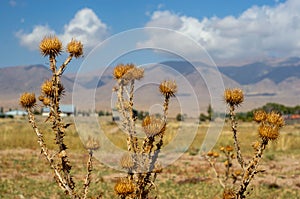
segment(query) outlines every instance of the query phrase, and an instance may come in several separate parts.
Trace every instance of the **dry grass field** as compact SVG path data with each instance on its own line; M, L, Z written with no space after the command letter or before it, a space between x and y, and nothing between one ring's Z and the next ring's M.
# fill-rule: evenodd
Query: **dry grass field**
M26 118L4 119L0 119L0 198L10 199L25 198L67 198L54 181L52 171L41 153L37 143L35 135ZM300 124L296 125L288 125L283 128L279 139L275 142L270 144L264 155L261 167L265 172L257 175L250 187L252 190L248 198L262 199L285 198L293 199L300 198ZM159 175L156 182L157 186L156 191L160 198L201 198L205 199L216 198L221 198L222 190L217 181L207 161L202 158L196 151L199 150L209 124L204 123L199 126L197 134L189 149L176 161L171 165L163 169L163 173ZM116 178L122 174L118 171L108 167L96 160L92 174L92 180L89 196L100 194L105 198L117 198L113 189ZM69 157L73 166L72 170L72 174L77 181L83 183L85 172L85 168L88 155L77 133L74 124L67 131L65 140L68 147ZM256 123L239 123L239 129L241 141L242 152L246 158L251 158L253 151L251 144L257 137ZM115 144L121 147L126 147L126 143L125 136L114 123L110 122L110 118L101 117L99 121L107 137ZM220 146L232 145L232 138L229 129L229 124L225 124L214 150L218 151ZM51 134L51 129L42 121L46 118L38 117L38 120L45 134L46 142L50 149L54 149L53 139L55 138ZM172 136L180 126L178 123L172 121L167 126L166 141L172 141ZM224 170L223 162L225 158L219 157L217 164L217 170L222 173ZM68 122L73 122L72 118L63 118ZM80 189L82 184L79 184L78 189ZM198 124L191 123L190 126Z

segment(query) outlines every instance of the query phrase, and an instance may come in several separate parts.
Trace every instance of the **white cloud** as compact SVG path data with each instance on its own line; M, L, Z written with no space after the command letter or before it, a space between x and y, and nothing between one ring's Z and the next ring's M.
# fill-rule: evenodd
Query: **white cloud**
M216 61L237 60L263 59L272 56L300 56L300 41L299 37L300 33L300 1L296 0L289 0L273 7L269 6L261 6L263 7L254 6L246 10L239 17L229 16L222 18L215 17L199 19L192 17L181 15L167 11L157 11L153 13L150 20L146 25L148 27L160 27L169 28L183 33L192 38L203 46ZM159 44L164 43L167 45L178 45L185 46L179 41L174 42L168 37L157 37L149 32L150 38L146 43ZM193 52L193 48L185 48L184 50Z
M20 44L30 49L30 50L34 50L37 49L40 42L46 34L47 35L51 35L55 34L55 31L51 29L46 25L42 26L43 25L37 25L39 26L35 26L32 32L27 34L22 30L18 31L16 34L16 35L20 40Z
M32 50L37 49L38 45L42 38L46 35L57 35L62 41L65 46L72 38L79 40L83 43L85 48L91 48L95 46L100 42L104 40L108 35L108 28L106 24L102 22L92 10L87 8L85 8L78 11L70 22L64 26L64 30L62 33L58 33L52 29L47 25L38 25L34 27L31 33L26 33L22 30L18 31L16 35L20 40L20 44Z

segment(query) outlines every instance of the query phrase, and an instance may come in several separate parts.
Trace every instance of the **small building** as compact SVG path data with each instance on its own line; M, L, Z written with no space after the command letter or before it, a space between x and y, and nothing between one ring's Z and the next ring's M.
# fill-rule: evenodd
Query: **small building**
M8 116L13 116L11 117L18 116L23 116L27 115L27 112L22 110L10 110L12 111L5 112L5 114L3 115Z
M74 115L76 114L76 110L74 105L70 104L68 104L62 105L64 104L60 105L61 116L69 116ZM50 109L48 107L44 107L42 110L42 116L49 116Z

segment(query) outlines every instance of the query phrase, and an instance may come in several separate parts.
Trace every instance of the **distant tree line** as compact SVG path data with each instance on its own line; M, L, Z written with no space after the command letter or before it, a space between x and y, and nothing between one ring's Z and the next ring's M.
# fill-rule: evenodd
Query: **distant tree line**
M253 113L257 110L263 109L266 113L267 112L275 111L283 115L294 114L300 114L300 105L298 105L293 107L282 105L284 104L272 103L270 102L259 108L256 108L250 111L246 112L240 112L236 113L236 117L237 119L245 122L248 121L252 121L253 119ZM221 117L228 117L228 115L215 113L212 108L210 104L207 109L206 115L205 113L201 113L199 117L199 121L202 122L208 121L212 121L215 115L216 116L217 115Z

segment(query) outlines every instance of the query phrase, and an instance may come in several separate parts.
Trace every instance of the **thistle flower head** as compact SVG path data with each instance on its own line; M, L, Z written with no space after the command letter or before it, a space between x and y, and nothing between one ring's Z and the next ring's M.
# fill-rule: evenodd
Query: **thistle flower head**
M21 106L25 108L31 108L35 106L36 102L35 94L33 93L28 93L26 92L22 94L19 101L20 101Z
M234 190L232 189L225 189L223 193L223 199L235 199L236 198L236 194Z
M120 79L131 69L135 67L133 64L129 64L125 65L124 64L121 64L117 65L114 69L113 74L115 78L116 79Z
M120 178L117 182L114 188L115 191L117 195L124 196L130 195L131 194L135 191L135 187L134 185L129 179L125 178Z
M229 152L233 151L234 149L232 146L228 145L225 147L225 149L228 153Z
M48 80L47 80L41 85L41 89L42 93L46 95L47 96L53 96L53 86L52 81Z
M242 90L240 89L225 89L224 96L224 98L227 104L231 105L229 106L235 106L233 105L237 106L241 104L244 100L244 95Z
M124 74L123 79L128 80L139 80L144 77L144 69L135 67L134 67L130 69Z
M120 163L121 167L125 169L132 169L134 166L134 161L131 155L132 154L126 153L121 157Z
M60 54L62 50L62 44L60 40L55 36L46 36L48 37L44 37L44 39L40 42L40 46L39 46L41 54L44 56L50 56L48 55L55 56L56 56Z
M165 131L165 122L160 118L158 118L154 116L146 116L143 121L142 124L142 126L147 137L153 137Z
M49 106L51 102L51 99L47 97L45 97L42 101L45 106Z
M259 123L265 120L267 116L266 112L263 110L258 110L256 111L255 111L253 116L253 120Z
M83 44L79 41L73 40L72 38L71 42L68 43L67 48L67 52L71 53L69 54L75 57L76 58L78 58L83 55Z
M177 86L175 81L164 81L160 84L159 88L160 92L166 97L171 97L175 96L175 94L177 91Z
M44 95L48 97L52 97L54 94L54 88L53 84L51 80L46 80L41 86L41 91ZM59 84L58 85L58 95L60 95L64 93L64 89L65 89L61 83Z
M86 149L91 150L98 150L100 147L100 145L99 141L94 138L93 138L89 136L87 140L85 145Z
M268 113L266 117L266 120L271 124L276 125L280 127L282 127L284 124L284 120L279 113L277 113L273 111L269 113Z
M207 156L212 157L214 152L213 151L209 151L208 153L207 151Z
M279 134L279 127L277 126L265 124L261 124L258 129L259 135L262 139L271 140L276 140L278 138Z

